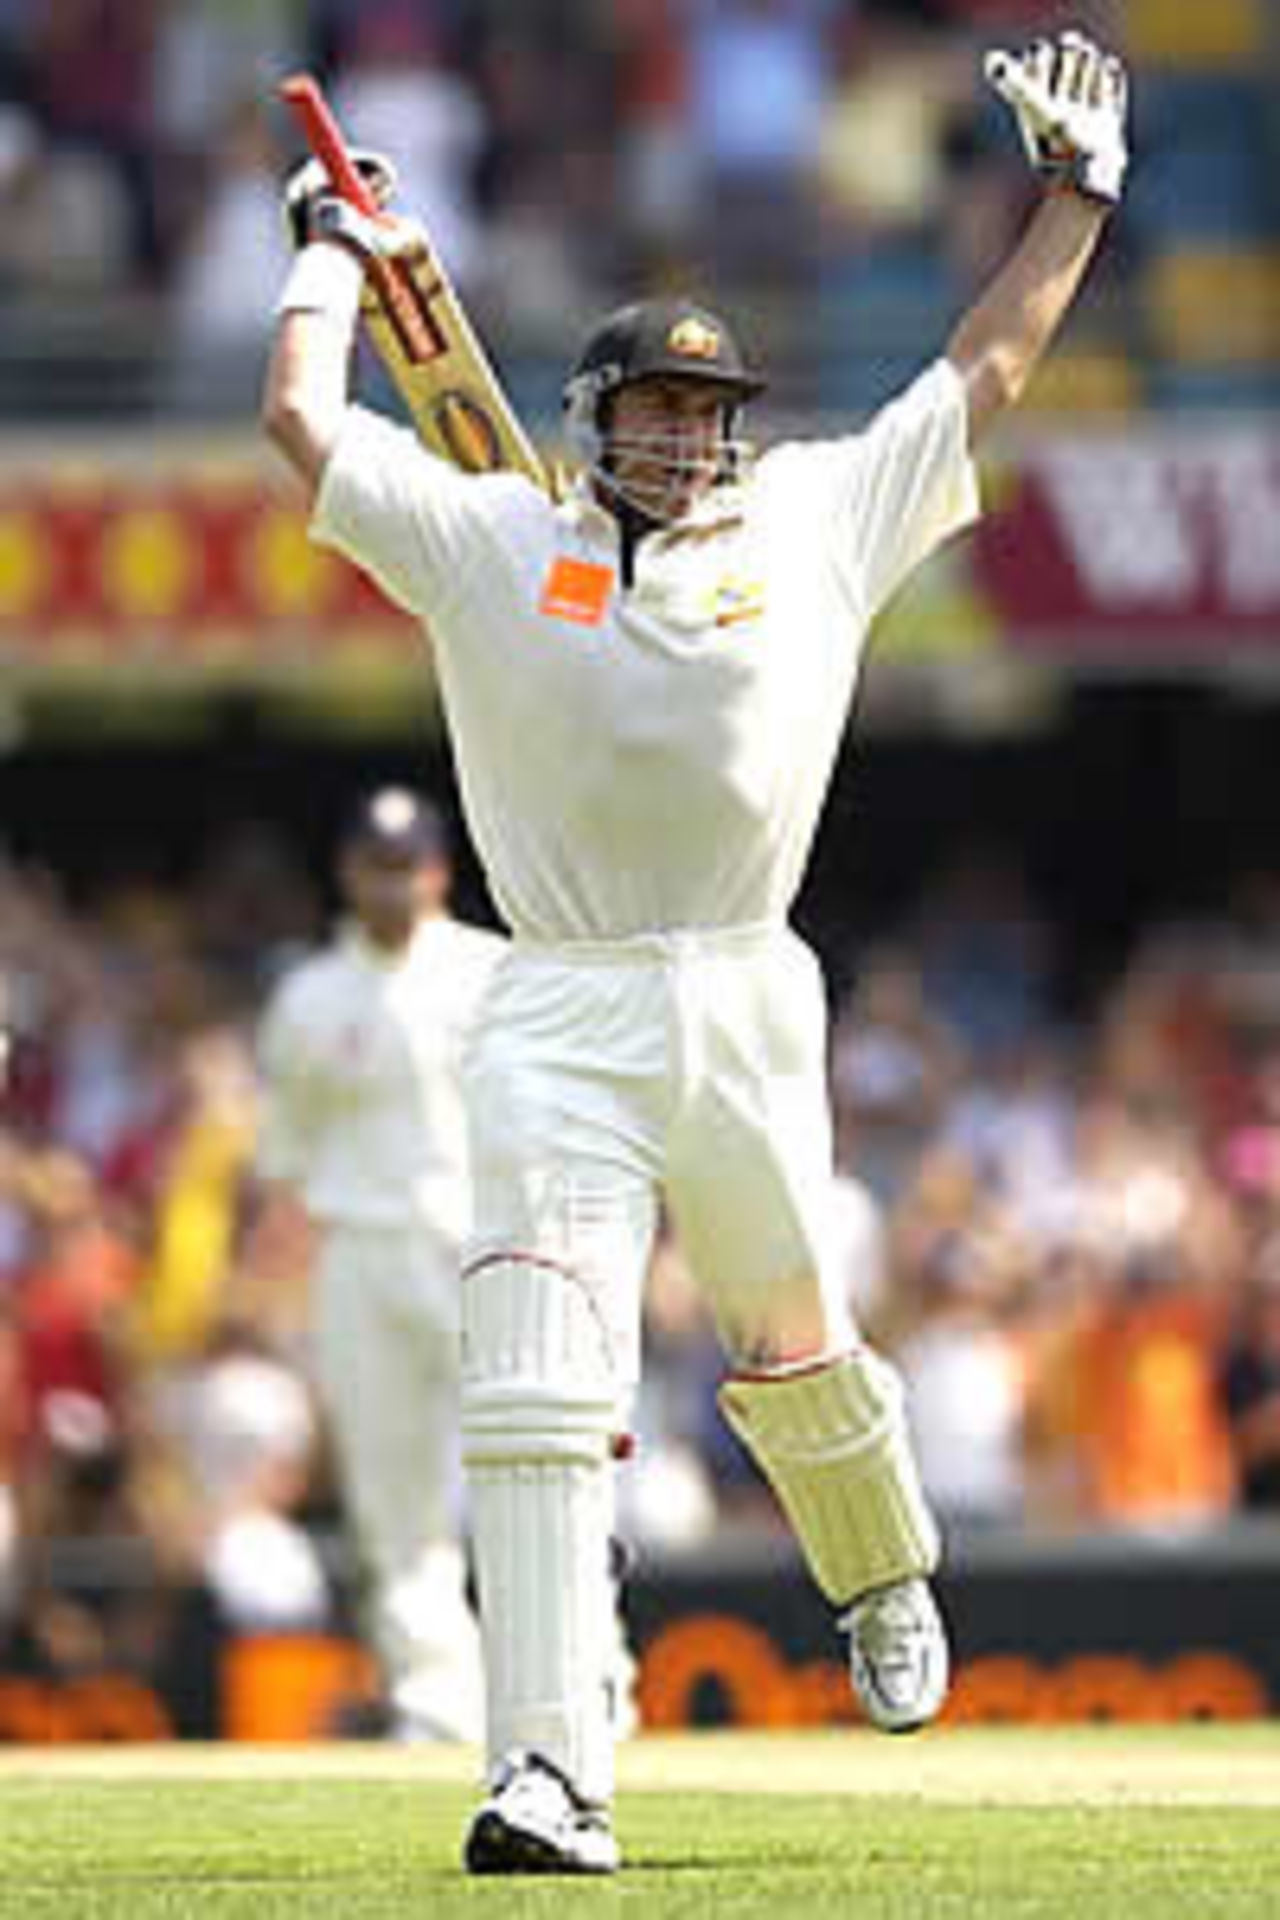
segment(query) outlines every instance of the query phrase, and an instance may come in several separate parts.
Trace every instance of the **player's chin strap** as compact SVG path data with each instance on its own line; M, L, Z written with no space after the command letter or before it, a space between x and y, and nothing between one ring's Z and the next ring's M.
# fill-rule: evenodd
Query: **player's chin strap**
M634 585L636 552L640 541L650 533L661 531L677 523L676 519L655 510L655 501L644 492L618 480L611 466L617 450L615 443L610 443L602 455L586 469L597 496L613 515L619 527L620 543L620 573L624 590ZM737 483L751 455L750 445L745 441L724 441L721 447L718 460L708 475L708 491ZM668 466L673 474L680 468L681 462L671 461Z
M636 555L640 541L648 534L659 529L662 523L653 519L618 491L614 489L611 494L611 510L618 525L620 548L620 574L623 591L629 590L635 583Z

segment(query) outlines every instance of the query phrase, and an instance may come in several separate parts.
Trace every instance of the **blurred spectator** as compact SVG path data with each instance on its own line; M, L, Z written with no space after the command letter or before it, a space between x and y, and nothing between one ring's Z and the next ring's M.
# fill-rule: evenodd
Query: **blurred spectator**
M161 7L156 54L156 128L166 148L196 159L221 145L228 123L245 101L267 102L278 79L304 64L306 0L176 0L169 0Z
M426 28L451 58L455 56L463 30L477 12L483 11L485 0L309 0L306 8L308 40L314 65L329 75L345 65L362 33L371 25L380 34L388 21L395 32L406 18ZM527 9L531 0L522 0L521 13Z
M1034 1274L1033 1252L986 1183L976 1163L955 1149L940 1145L924 1153L891 1218L892 1287L884 1329L903 1372L924 1485L944 1524L978 1525L1015 1524L1023 1517L1025 1498L1024 1429L1027 1365L1017 1324L1024 1293Z
M32 98L56 171L62 159L83 154L98 163L99 172L79 174L79 190L87 195L108 177L120 190L126 220L129 263L143 283L156 283L162 270L164 249L160 212L157 156L153 141L156 37L164 0L42 0L29 16L25 54ZM67 249L67 235L55 228L55 245L61 252Z
M1280 1512L1280 1242L1273 1238L1263 1249L1241 1299L1223 1357L1221 1387L1239 1475L1241 1504L1246 1510L1274 1515Z
M1119 1096L1152 1112L1178 1113L1211 1137L1245 1116L1248 1074L1240 1059L1235 1032L1236 1019L1229 990L1223 926L1180 926L1154 929L1139 942L1099 1024L1098 1076Z
M7 1298L0 1292L0 1638L5 1633L17 1604L19 1571L19 1536L18 1487L23 1405L22 1363L16 1313Z
M241 820L224 827L197 865L185 910L196 950L226 985L233 1004L255 1010L266 987L317 938L323 922L321 899L298 853L275 828L261 821Z
M36 120L24 107L0 94L0 286L29 277L27 254L30 242L25 232L29 210L40 189L41 140ZM47 253L51 243L51 236L45 234L39 242Z
M1010 1047L1051 1021L1051 949L1049 930L1015 865L999 853L979 847L944 869L927 889L910 937L919 955L923 993L940 1018L977 1058L992 1047Z
M1248 1210L1268 1218L1280 1199L1280 1035L1270 1032L1254 1040L1252 1066L1246 1085L1243 1108L1236 1123L1223 1130L1220 1147L1221 1175Z
M153 1398L153 1414L171 1442L189 1482L199 1520L199 1561L207 1584L228 1626L241 1633L319 1630L333 1622L329 1585L317 1547L296 1516L310 1485L318 1442L318 1424L309 1391L297 1374L281 1362L249 1326L224 1321L212 1330L206 1349L191 1365L160 1379Z
M389 155L400 177L396 204L421 221L454 278L465 286L478 273L481 255L475 181L485 138L485 121L480 101L465 77L448 63L429 13L406 4L364 12L346 42L335 88L335 107L351 140Z
M838 1014L833 1033L831 1076L841 1163L851 1169L882 1199L892 1199L941 1117L943 1099L950 1091L961 1058L956 1045L925 1001L920 977L909 955L890 946L870 952L854 991Z
M162 1144L148 1258L139 1284L133 1324L134 1339L149 1359L183 1359L201 1348L214 1321L232 1265L244 1182L252 1159L256 1128L255 1081L249 1040L233 1030L211 1030L197 1034L184 1044L176 1060L175 1107Z
M711 255L705 269L718 284L731 286L746 279L758 285L780 279L793 285L813 265L816 237L812 191L826 86L825 33L832 10L829 0L694 0L689 43L690 74L689 111L704 208L703 243Z
M1039 1237L1051 1240L1068 1218L1073 1199L1076 1090L1067 1071L1062 1045L1048 1030L1033 1029L1011 1046L988 1051L957 1084L938 1134L940 1143L966 1156L986 1185L1002 1199L1012 1221Z
M912 1331L895 1352L907 1389L911 1423L924 1488L942 1526L1015 1526L1022 1521L1026 1494L1024 1468L1025 1367L1010 1319L1010 1303L992 1283L1000 1276L973 1244L959 1240L938 1244L926 1276L927 1296Z
M1142 164L1134 197L1099 262L1108 298L1087 323L1113 373L1103 392L1172 407L1262 398L1271 383L1264 298L1277 209L1264 188L1269 75L1239 26L1233 67L1198 70L1194 29L1181 48L1171 7L1162 35L1109 0L613 0L222 0L14 0L0 19L0 290L12 295L0 326L0 370L26 413L82 408L111 381L110 413L166 406L241 413L244 389L193 378L164 385L169 342L152 309L168 293L231 326L225 287L268 288L257 251L273 244L277 219L253 233L254 192L220 158L229 117L294 63L319 67L365 143L392 148L404 172L403 205L424 219L473 298L501 362L514 360L521 405L551 420L557 395L546 342L572 312L655 281L679 284L708 273L751 305L770 350L775 400L855 412L930 354L964 292L983 278L1035 194L1007 116L983 87L978 56L991 41L1019 44L1038 29L1081 25L1136 56ZM1224 264L1242 268L1241 344L1224 346L1212 298ZM1150 369L1133 360L1140 339L1156 354ZM224 259L242 262L244 277L218 275Z
M958 114L973 111L974 75L969 53L882 2L874 7L859 7L834 38L835 53L820 131L817 171L824 215L826 248L870 243L892 236L918 237L942 216L950 191L949 139Z
M1242 1253L1238 1224L1186 1142L1104 1105L1086 1118L1084 1170L1088 1200L1073 1254L1059 1282L1066 1291L1055 1366L1046 1372L1042 1408L1068 1448L1079 1476L1080 1514L1112 1526L1176 1534L1222 1521L1236 1496L1232 1447L1217 1388L1229 1305Z
M688 1547L708 1538L716 1525L718 1501L701 1445L709 1408L713 1403L721 1365L715 1336L688 1267L670 1231L662 1231L654 1254L644 1295L645 1342L650 1362L642 1379L635 1415L638 1444L634 1461L618 1483L624 1534L644 1546Z
M636 249L641 273L659 278L686 269L696 258L699 246L698 219L700 205L695 130L691 102L691 67L687 27L688 9L681 0L618 0L615 16L620 37L618 209L631 245Z
M163 1491L163 1476L148 1444L137 1437L130 1420L113 1415L96 1399L68 1389L49 1398L20 1486L21 1531L18 1562L22 1605L17 1636L27 1669L64 1682L111 1670L148 1676L156 1671L165 1652L182 1586L192 1577L187 1542Z
M212 149L212 164L199 194L199 210L184 232L175 272L171 309L173 405L186 412L207 411L251 418L258 403L269 320L286 259L280 208L280 159L264 109L248 98L232 107Z
M867 1183L848 1167L838 1154L832 1197L832 1213L828 1253L833 1269L844 1277L844 1291L859 1327L874 1323L885 1308L889 1281L885 1210Z
M548 220L548 205L567 205L566 168L563 158L531 160L511 182L489 225L477 285L477 313L501 313L510 331L511 344L503 357L502 371L513 392L518 414L554 412L564 377L564 340L580 331L582 315L600 305L606 296L595 274L592 246L582 245L580 222L572 218Z
M25 1182L32 1235L24 1263L14 1277L14 1296L19 1304L19 1364L25 1435L34 1446L47 1425L47 1407L71 1394L82 1406L98 1408L106 1421L121 1411L126 1392L119 1347L123 1315L138 1278L138 1252L113 1218L109 1205L87 1166L66 1153L46 1152L27 1164Z

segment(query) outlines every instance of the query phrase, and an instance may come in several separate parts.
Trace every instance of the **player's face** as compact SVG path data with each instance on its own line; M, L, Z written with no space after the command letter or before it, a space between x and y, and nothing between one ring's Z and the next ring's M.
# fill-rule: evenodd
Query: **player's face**
M725 396L722 388L694 379L654 377L622 388L614 399L608 434L610 474L620 493L659 524L678 520L714 485L723 456Z
M342 864L342 882L350 909L371 942L391 950L407 943L420 919L442 908L448 895L448 869L439 861L425 861L419 856L377 847L363 847L350 851Z

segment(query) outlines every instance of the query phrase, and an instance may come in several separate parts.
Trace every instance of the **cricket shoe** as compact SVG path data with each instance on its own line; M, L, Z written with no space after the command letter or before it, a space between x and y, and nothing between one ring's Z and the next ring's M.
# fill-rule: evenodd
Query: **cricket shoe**
M536 1752L515 1750L505 1760L497 1773L490 1796L475 1815L463 1849L466 1869L473 1874L613 1874L619 1867L619 1855L607 1809L583 1801L557 1766Z
M914 1578L863 1594L838 1624L849 1633L849 1655L852 1683L870 1720L881 1730L895 1733L915 1730L934 1718L945 1700L949 1678L948 1646L941 1617L925 1579Z

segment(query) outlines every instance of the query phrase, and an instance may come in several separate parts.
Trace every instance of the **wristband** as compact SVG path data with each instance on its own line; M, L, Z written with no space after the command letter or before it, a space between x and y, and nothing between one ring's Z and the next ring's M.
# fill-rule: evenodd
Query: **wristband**
M364 265L347 247L323 242L314 242L305 246L296 257L276 306L277 316L292 312L310 312L321 314L350 333L355 327L364 279Z

